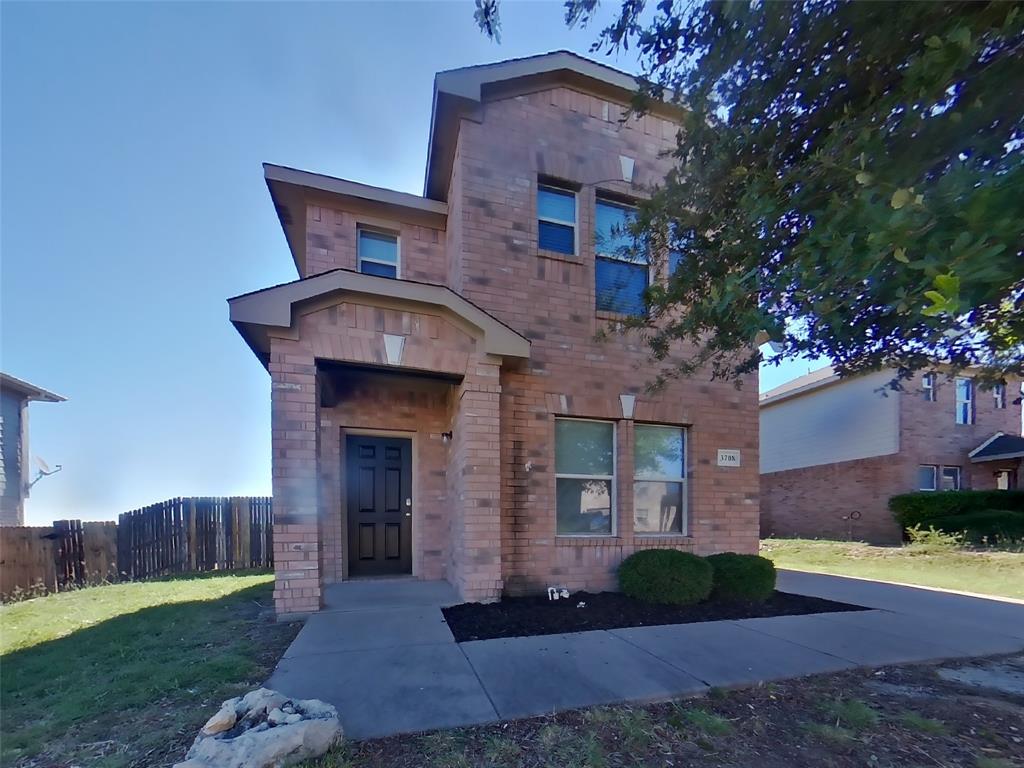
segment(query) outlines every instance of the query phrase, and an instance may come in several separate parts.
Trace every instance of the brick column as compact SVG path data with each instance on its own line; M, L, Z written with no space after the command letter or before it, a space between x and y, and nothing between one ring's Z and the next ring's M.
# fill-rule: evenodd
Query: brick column
M488 360L471 362L465 378L455 391L452 425L453 437L449 457L449 470L453 478L452 485L454 506L451 526L452 566L450 579L464 600L485 602L499 599L502 591L501 550L500 407L499 364Z
M321 590L319 551L317 474L319 447L316 366L312 354L292 340L271 339L270 368L272 387L272 457L274 514L275 608L279 619L299 617L319 610Z

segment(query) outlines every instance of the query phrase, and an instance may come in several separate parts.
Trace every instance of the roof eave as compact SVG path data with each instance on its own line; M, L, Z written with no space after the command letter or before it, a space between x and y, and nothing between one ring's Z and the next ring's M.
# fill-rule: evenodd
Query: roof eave
M8 374L0 373L0 389L14 391L23 395L26 400L41 402L65 402L68 398Z
M457 136L450 126L480 107L487 89L520 81L531 84L531 89L562 83L573 84L628 104L641 84L635 76L564 50L529 57L445 71L435 75L426 171L424 183L424 197L446 201ZM677 114L683 110L675 104L660 103L652 106L652 111ZM438 138L446 133L448 144Z
M361 209L370 210L383 217L419 221L441 230L447 227L447 205L442 202L399 191L279 165L264 162L264 178L299 275L305 274L305 251L306 205L315 199L327 202L336 201L344 208L356 205Z
M530 357L530 341L514 330L446 286L373 276L347 270L338 269L229 299L230 321L264 364L269 353L269 331L275 329L284 331L292 328L295 306L338 293L347 293L430 306L448 311L470 325L480 330L486 353L504 357L525 359Z
M1013 459L1024 458L1024 450L1014 451L1005 453L989 455L975 456L970 457L971 463L984 463L994 461Z

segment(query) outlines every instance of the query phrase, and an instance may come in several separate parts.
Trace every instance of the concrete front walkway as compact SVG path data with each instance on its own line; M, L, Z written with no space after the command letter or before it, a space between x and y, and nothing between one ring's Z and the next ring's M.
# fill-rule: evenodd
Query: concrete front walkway
M779 589L867 606L867 611L649 627L455 643L439 609L458 600L447 583L406 580L355 581L328 587L325 610L310 617L266 684L296 698L321 698L337 706L347 736L357 739L541 715L561 710L611 703L652 701L702 693L710 686L734 686L851 668L1014 652L1024 649L1024 606L860 580L795 572L780 572Z

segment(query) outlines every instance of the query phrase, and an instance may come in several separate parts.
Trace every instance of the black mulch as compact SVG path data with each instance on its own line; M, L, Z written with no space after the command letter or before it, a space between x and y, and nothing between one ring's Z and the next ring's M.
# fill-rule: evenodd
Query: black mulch
M557 601L549 601L546 595L506 598L491 604L466 603L442 609L445 619L457 642L497 638L518 637L620 628L821 613L866 610L864 607L776 591L766 602L754 602L710 600L696 605L678 606L645 603L616 592L587 593L578 592Z

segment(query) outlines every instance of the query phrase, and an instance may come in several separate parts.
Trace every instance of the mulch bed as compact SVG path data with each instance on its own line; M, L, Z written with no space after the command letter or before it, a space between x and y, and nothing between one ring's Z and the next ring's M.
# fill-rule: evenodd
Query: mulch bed
M491 604L465 603L443 609L446 621L457 642L498 638L519 637L632 627L676 624L848 611L866 610L864 607L777 591L765 602L754 602L709 600L695 605L679 606L644 603L620 593L610 592L595 593L577 592L567 598L551 601L544 595L506 598Z

